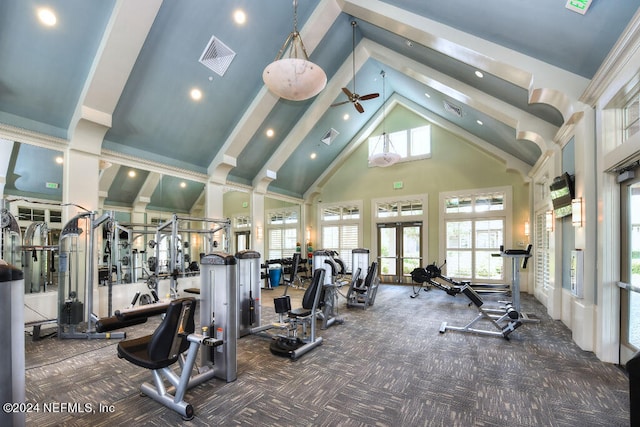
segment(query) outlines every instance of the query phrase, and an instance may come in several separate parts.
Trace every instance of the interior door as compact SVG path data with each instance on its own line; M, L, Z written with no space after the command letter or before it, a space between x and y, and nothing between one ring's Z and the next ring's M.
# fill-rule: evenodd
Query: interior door
M621 198L621 280L619 284L621 288L620 309L621 313L620 344L620 363L625 364L640 348L640 177L620 184ZM636 176L640 176L639 171L636 169Z
M378 249L379 275L382 282L387 283L408 283L411 281L410 274L413 269L421 265L422 259L421 255L422 251L422 222L395 222L393 223L381 223L377 224L378 232Z
M235 235L235 247L237 252L250 249L249 248L250 236L250 232L248 231L244 231L240 232L236 232Z

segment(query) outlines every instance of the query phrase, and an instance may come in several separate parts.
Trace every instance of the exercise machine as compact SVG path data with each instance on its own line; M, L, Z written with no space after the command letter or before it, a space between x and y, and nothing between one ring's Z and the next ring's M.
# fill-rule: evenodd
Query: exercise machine
M157 226L155 245L155 270L148 280L148 286L157 290L157 282L160 276L160 268L166 268L170 282L170 293L173 299L178 296L178 277L185 275L185 266L183 249L188 248L188 242L182 242L181 233L195 233L203 236L208 240L209 246L206 253L222 252L227 253L229 249L229 240L231 225L230 219L216 219L179 216L173 213L173 218ZM185 222L188 227L195 223L200 223L211 227L207 229L185 228ZM164 239L168 239L168 245L160 244ZM161 248L166 248L167 254L161 254ZM161 263L162 260L167 264Z
M422 268L417 268L413 270L411 274L413 281L420 283L428 283L432 286L445 291L448 294L454 296L461 294L465 295L470 301L469 305L474 305L478 312L477 316L470 322L464 326L451 326L446 322L442 322L439 332L444 333L448 330L500 337L507 339L510 334L522 325L519 311L516 310L511 303L506 303L502 308L486 308L482 299L478 293L470 286L469 282L458 282L448 277L442 275L441 268L434 264ZM481 329L475 325L480 321L484 321L493 326L496 330ZM415 297L419 294L415 292L411 297Z
M287 335L277 335L270 344L270 351L276 356L289 357L294 360L313 349L322 344L322 337L316 336L316 323L325 275L325 269L315 269L310 283L306 289L302 301L302 307L292 309L289 295L274 298L274 304L276 312L279 316L279 321L275 326L285 331ZM297 332L300 326L302 330L302 336Z
M18 267L20 266L21 258L21 250L20 250L22 238L21 231L17 221L14 216L9 210L9 202L3 199L1 203L0 214L0 259L11 265Z
M94 313L93 294L95 239L95 230L104 223L112 219L112 213L108 212L98 217L96 211L79 213L66 223L61 232L59 244L58 323L58 337L62 339L122 339L127 335L123 332L97 332L94 325L99 319ZM87 322L86 330L80 331L79 324Z
M144 382L141 386L142 395L150 397L181 415L184 420L191 420L195 414L193 406L185 400L186 391L215 377L228 383L237 380L237 344L238 318L236 260L234 256L223 253L215 253L202 257L201 262L200 333L196 333L195 320L196 302L195 298L184 298L173 300L169 303L163 321L152 335L120 342L117 349L118 356L138 366L151 370L154 384ZM175 371L172 367L178 361L179 371ZM196 366L198 352L200 356L200 364ZM169 383L171 387L166 387L165 382Z
M313 270L325 270L322 290L323 294L321 298L321 309L322 329L326 329L335 324L344 324L344 319L338 316L338 304L339 288L343 285L342 281L338 280L338 275L344 274L344 263L336 257L336 252L327 250L316 250L313 255Z
M363 281L361 278L361 270L359 266L355 272L354 272L350 286L346 296L347 297L347 308L358 307L365 309L374 304L379 284L379 278L377 275L377 270L378 264L374 260L367 270L367 273Z
M239 323L238 336L242 337L258 331L266 330L261 327L261 314L262 310L261 301L260 256L260 253L250 250L245 250L236 253L238 280L238 295L239 311L238 315Z
M23 269L25 277L25 293L47 292L47 287L53 282L51 275L55 272L53 265L54 254L58 251L58 245L48 245L48 235L49 231L46 222L32 222L27 228L24 235L23 244L21 248L23 256L22 261Z

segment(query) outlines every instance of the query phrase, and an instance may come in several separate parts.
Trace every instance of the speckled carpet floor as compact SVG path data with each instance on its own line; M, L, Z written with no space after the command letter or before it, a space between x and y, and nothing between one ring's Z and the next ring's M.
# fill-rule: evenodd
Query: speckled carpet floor
M421 293L418 298L411 299L411 286L381 285L374 305L368 309L346 308L345 300L340 298L339 313L345 322L317 332L324 338L324 344L295 361L273 356L269 350L270 339L259 336L248 336L238 340L238 377L234 383L212 380L187 391L186 400L194 406L196 417L185 422L178 414L139 394L140 383L151 380L151 373L116 357L116 340L59 340L53 337L34 342L26 338L26 382L28 402L70 404L72 408L91 407L90 412L29 413L27 417L27 426L108 426L125 425L148 426L184 425L189 426L433 426L629 426L628 378L616 366L600 362L593 353L582 351L571 341L571 332L560 322L549 319L544 307L529 295L522 295L523 310L542 320L537 324L525 324L505 339L450 331L440 335L439 328L443 319L454 325L464 325L475 317L476 311L462 294L454 297L437 290ZM276 320L271 299L282 294L281 288L262 292L263 325ZM151 318L148 323L126 329L128 339L150 334L160 321ZM295 301L301 297L303 290L289 290ZM486 305L491 304L491 296L485 296Z

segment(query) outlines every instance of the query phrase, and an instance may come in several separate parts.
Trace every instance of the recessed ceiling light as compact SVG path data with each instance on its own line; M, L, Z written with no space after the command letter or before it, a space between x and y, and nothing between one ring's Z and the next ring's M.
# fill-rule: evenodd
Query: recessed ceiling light
M238 24L243 25L246 21L246 14L243 10L239 9L238 9L234 11L233 15L234 21Z
M202 93L199 89L195 88L194 88L190 91L190 95L193 100L198 101L202 98Z
M476 119L476 123L481 126L483 125L483 122L482 121L478 119L477 121Z
M58 155L55 159L55 162L58 164L63 164L63 157L59 156Z
M310 155L311 160L312 159L315 159L317 156L318 155L314 152L313 151Z
M41 23L47 26L54 26L57 22L57 18L55 14L51 9L45 8L39 8L37 11L37 15Z
M136 176L136 172L133 170L129 170L128 175L128 176L132 178Z
M429 98L432 96L428 93L426 92L424 93L425 97Z
M349 119L350 117L348 113L345 113L343 116L343 120L345 120L345 121Z
M186 182L185 183L184 181L180 183L180 187L182 188L186 188L187 185Z
M484 76L482 72L478 70L477 71L476 69L475 74L478 78L483 78Z
M273 137L275 133L273 129L269 128L270 129L267 129L266 133L267 137L271 138L272 137Z

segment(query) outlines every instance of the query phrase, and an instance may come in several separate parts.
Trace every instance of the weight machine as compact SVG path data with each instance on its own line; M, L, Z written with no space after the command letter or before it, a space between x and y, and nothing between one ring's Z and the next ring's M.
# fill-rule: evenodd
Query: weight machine
M9 210L8 202L3 199L2 202L2 207L0 210L0 259L14 266L20 266L21 254L20 246L22 238L20 228L15 218Z
M326 329L334 324L344 324L344 319L338 316L338 303L339 289L344 283L338 279L338 275L344 275L344 263L336 255L335 251L325 250L316 250L313 255L313 271L321 269L325 270L322 289L321 306L322 329Z
M142 395L150 397L178 413L186 420L193 419L195 412L193 406L184 400L186 391L213 378L217 378L229 382L235 381L237 376L238 301L237 296L236 259L230 254L216 253L202 257L201 291L200 306L200 333L196 333L195 319L196 303L195 298L184 298L171 301L161 324L152 335L119 342L117 350L118 356L138 366L151 370L154 384L144 382L140 388ZM175 363L179 362L179 373L171 368ZM200 353L200 365L196 366L197 353ZM165 382L172 386L167 389Z
M95 255L95 230L103 224L112 219L113 214L109 211L97 218L97 212L82 212L75 216L65 224L60 235L59 247L58 320L58 337L62 339L100 339L107 338L121 339L125 337L124 332L96 332L96 323L99 319L94 313L94 294L93 290ZM78 330L79 325L85 321L88 323L85 332ZM109 313L111 313L111 304L112 294L109 286Z
M58 250L58 245L48 245L48 228L46 222L33 222L27 228L24 235L23 245L21 247L23 257L22 262L25 281L25 293L36 293L42 291L46 292L49 285L53 283L52 274L56 271L54 267L54 260L55 254Z
M174 213L171 219L159 225L156 232L155 251L156 260L155 271L147 281L148 287L157 290L157 282L160 276L160 270L162 266L160 264L160 243L163 238L169 238L167 263L167 273L170 279L170 292L172 299L178 296L177 281L178 277L185 274L184 258L180 244L181 240L180 233L195 233L203 235L208 241L209 244L208 253L212 253L217 251L228 252L229 248L229 239L231 227L231 221L228 219L217 219L186 217L181 217ZM213 224L210 229L181 228L181 222L199 222L207 224Z

